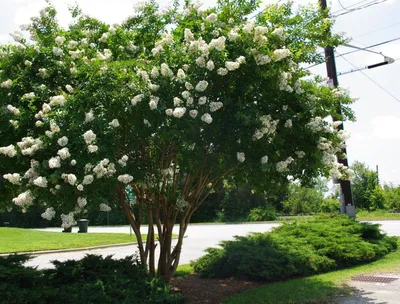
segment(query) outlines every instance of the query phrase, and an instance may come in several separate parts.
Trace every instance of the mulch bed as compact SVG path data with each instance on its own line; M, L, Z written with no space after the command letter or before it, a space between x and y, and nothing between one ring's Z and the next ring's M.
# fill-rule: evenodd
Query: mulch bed
M182 293L188 300L188 304L219 304L224 299L228 297L239 293L245 290L257 287L266 284L261 282L257 282L245 281L232 278L226 279L215 279L203 278L194 274L184 276L172 279L171 284L175 287L175 291Z

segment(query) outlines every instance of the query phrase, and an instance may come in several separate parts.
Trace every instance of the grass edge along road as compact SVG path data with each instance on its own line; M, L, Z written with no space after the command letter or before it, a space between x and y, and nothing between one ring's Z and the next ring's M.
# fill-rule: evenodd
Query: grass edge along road
M270 283L258 288L248 290L244 292L226 299L221 303L225 304L243 304L247 303L258 304L266 304L303 303L317 303L327 301L333 297L343 295L348 295L351 291L344 283L356 275L381 271L392 271L400 269L400 237L398 241L399 247L396 251L389 254L381 259L371 263L359 266L341 270L313 276L290 280L282 282Z
M39 231L30 229L14 228L0 228L0 254L29 252L47 250L67 249L76 248L83 248L95 246L136 242L136 236L122 233L66 233ZM143 235L145 241L146 235Z

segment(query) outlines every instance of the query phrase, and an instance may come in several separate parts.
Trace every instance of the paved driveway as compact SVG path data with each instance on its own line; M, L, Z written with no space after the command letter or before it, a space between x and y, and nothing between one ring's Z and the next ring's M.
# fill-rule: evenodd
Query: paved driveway
M180 263L185 264L203 255L206 248L218 245L219 241L232 239L236 235L245 235L251 232L263 232L268 231L272 228L281 225L278 223L261 223L259 224L221 224L199 225L193 224L189 226L186 233L186 237L184 241ZM114 247L101 249L87 250L77 252L55 253L40 255L31 260L28 265L44 268L51 266L50 261L55 260L79 259L88 253L106 255L113 255L118 258L133 254L136 249L135 245L130 246ZM393 235L400 236L400 221L382 221L378 222L374 222L382 225L382 229L389 235ZM89 227L89 232L130 233L130 226L106 227ZM41 229L47 231L56 231L60 232L62 228L51 228L47 229ZM140 228L144 234L146 231L146 227ZM178 233L177 225L174 229L174 233ZM78 228L74 228L76 232Z

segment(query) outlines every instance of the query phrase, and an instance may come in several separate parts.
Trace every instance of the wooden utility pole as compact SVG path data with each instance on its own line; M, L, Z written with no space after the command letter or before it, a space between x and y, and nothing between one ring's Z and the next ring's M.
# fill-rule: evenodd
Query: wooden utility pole
M351 186L350 181L346 180L339 180L341 196L340 200L342 201L341 213L346 213L352 216L355 215L355 211L352 197ZM338 82L337 73L334 54L334 49L330 46L325 46L325 57L326 61L327 75L329 79L332 83L334 87L338 87L339 83ZM327 9L327 4L326 0L319 0L320 7L323 11ZM348 167L348 163L347 156L344 158L338 158L338 162ZM347 155L346 147L345 146L342 150L343 155ZM343 123L339 127L340 131L344 129ZM340 117L341 111L338 107L337 112ZM333 119L335 121L337 120L334 116Z

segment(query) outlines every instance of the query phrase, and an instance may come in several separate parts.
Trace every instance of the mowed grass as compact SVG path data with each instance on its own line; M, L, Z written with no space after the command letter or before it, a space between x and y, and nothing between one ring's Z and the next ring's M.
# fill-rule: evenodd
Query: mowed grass
M370 220L368 221L375 220L400 220L400 213L391 213L385 210L378 210L370 212L366 211L361 211L357 212L357 217L356 215L357 220Z
M136 242L136 237L133 235L118 233L65 233L38 231L29 229L13 228L0 228L0 253L5 253L26 252L48 250L79 248L104 245L117 244L123 243Z
M246 304L250 303L255 304L314 303L328 302L332 297L345 294L349 294L351 291L344 283L356 275L381 271L392 271L400 269L400 248L395 252L391 253L379 260L368 264L334 272L302 278L290 280L283 282L272 283L255 289L248 290L238 295L226 299L222 304ZM400 245L400 238L398 244Z

